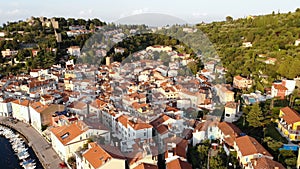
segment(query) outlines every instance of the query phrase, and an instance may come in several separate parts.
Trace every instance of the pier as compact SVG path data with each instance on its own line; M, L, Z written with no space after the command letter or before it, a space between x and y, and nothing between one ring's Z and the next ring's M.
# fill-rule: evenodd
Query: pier
M8 118L4 117L0 117L0 125L6 126L11 128L15 130L25 137L25 138L34 151L39 160L45 169L55 169L59 168L59 163L63 162L62 161L57 154L53 149L50 143L47 142L43 136L39 133L32 127L29 124L21 122L13 123L8 120Z

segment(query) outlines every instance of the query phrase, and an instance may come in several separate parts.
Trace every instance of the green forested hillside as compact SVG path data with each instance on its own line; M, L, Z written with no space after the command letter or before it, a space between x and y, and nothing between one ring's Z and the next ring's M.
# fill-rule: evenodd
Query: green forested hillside
M39 18L35 17L31 17L25 21L10 22L4 23L0 28L0 32L5 33L5 37L0 38L0 51L8 49L13 50L17 50L18 52L17 56L15 56L16 60L20 62L16 64L8 64L9 61L14 62L14 58L4 58L0 52L0 74L6 75L7 74L18 74L36 68L44 68L49 67L54 64L58 63L63 60L67 56L66 49L73 45L83 46L86 40L90 37L92 33L82 34L75 37L67 37L67 31L70 31L69 26L83 26L83 29L90 30L95 29L95 26L102 26L106 24L98 19L97 18L89 20L69 18L67 19L60 17L54 17L50 19L58 22L58 28L54 28L50 23L50 26L43 25L42 20L46 20L46 17ZM31 49L40 50L36 57L32 57ZM57 41L57 34L61 34L61 41Z
M242 19L232 20L227 18L227 21L221 22L215 22L208 24L198 24L197 28L204 32L215 46L219 55L222 59L223 64L228 70L227 81L232 81L232 76L240 74L246 76L252 76L257 82L261 82L261 75L268 75L267 81L270 82L275 79L280 77L293 78L300 75L300 46L295 46L295 40L300 39L300 9L298 9L294 12L290 12L286 14L274 13L262 16L253 16ZM269 58L277 58L276 65L266 64L262 62ZM253 46L248 48L242 47L242 42L251 42ZM256 87L261 88L263 84L258 83Z
M279 78L284 77L291 79L300 75L300 45L295 47L295 40L300 39L300 9L295 10L297 11L284 14L274 13L268 15L248 17L241 19L233 20L227 16L227 21L221 22L215 22L207 24L198 24L197 27L200 31L189 33L183 31L184 27L176 25L169 28L161 30L155 33L171 36L178 42L178 40L187 44L192 49L196 49L195 53L201 52L203 55L207 54L211 56L215 55L215 51L210 47L212 46L217 50L217 54L221 57L222 63L227 69L226 82L232 82L232 77L236 75L250 76L256 81L254 89L264 90L263 88L269 86L272 81ZM13 49L20 51L16 59L23 61L29 55L27 49L22 47L22 44L35 44L38 49L44 51L44 53L40 53L38 57L27 59L25 64L18 64L14 66L0 67L0 73L13 72L18 73L21 68L26 69L41 67L46 67L61 60L66 54L66 48L72 45L79 45L81 48L85 42L91 35L90 33L76 36L77 37L67 37L66 33L69 25L84 25L87 29L106 24L97 19L92 20L55 18L58 22L60 28L55 30L53 27L47 27L43 26L38 18L33 18L34 24L31 25L27 22L9 22L0 27L0 31L6 32L8 38L14 38L9 41L0 40L0 50ZM62 42L57 43L55 36L55 31L62 34ZM276 58L275 65L263 63L269 58ZM248 48L242 46L243 42L251 42L253 46ZM57 48L57 53L52 53L46 50L48 48ZM208 43L201 31L207 36L212 44ZM8 62L2 57L0 57L0 63Z

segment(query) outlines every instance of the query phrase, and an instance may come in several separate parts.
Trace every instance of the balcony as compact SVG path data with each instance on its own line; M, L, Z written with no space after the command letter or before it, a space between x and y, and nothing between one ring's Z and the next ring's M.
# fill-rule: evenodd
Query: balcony
M293 128L287 124L283 119L279 119L278 122L281 126L281 127L287 131L288 131L289 134L296 134L294 135L300 136L300 130L294 130L290 129Z

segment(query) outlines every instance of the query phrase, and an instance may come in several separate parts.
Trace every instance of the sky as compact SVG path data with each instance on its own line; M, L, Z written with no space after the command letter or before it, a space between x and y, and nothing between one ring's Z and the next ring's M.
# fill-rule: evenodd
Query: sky
M32 16L38 17L41 16L51 17L82 18L98 18L106 22L114 22L122 18L133 15L147 13L156 13L165 14L180 18L188 23L194 24L195 23L225 20L225 16L231 16L234 18L243 18L249 15L256 15L269 14L273 11L282 13L293 12L298 8L300 8L300 0L0 0L0 24L12 21L24 20Z

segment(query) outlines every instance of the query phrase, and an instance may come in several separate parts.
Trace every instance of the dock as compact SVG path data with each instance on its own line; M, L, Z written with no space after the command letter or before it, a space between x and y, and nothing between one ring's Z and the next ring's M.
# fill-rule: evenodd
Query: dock
M50 143L47 142L45 138L32 127L29 124L21 122L13 123L8 120L8 118L4 117L0 117L0 125L3 125L11 128L15 130L25 137L29 144L31 146L39 160L45 169L55 169L59 168L59 165L62 161L57 154L53 149Z

